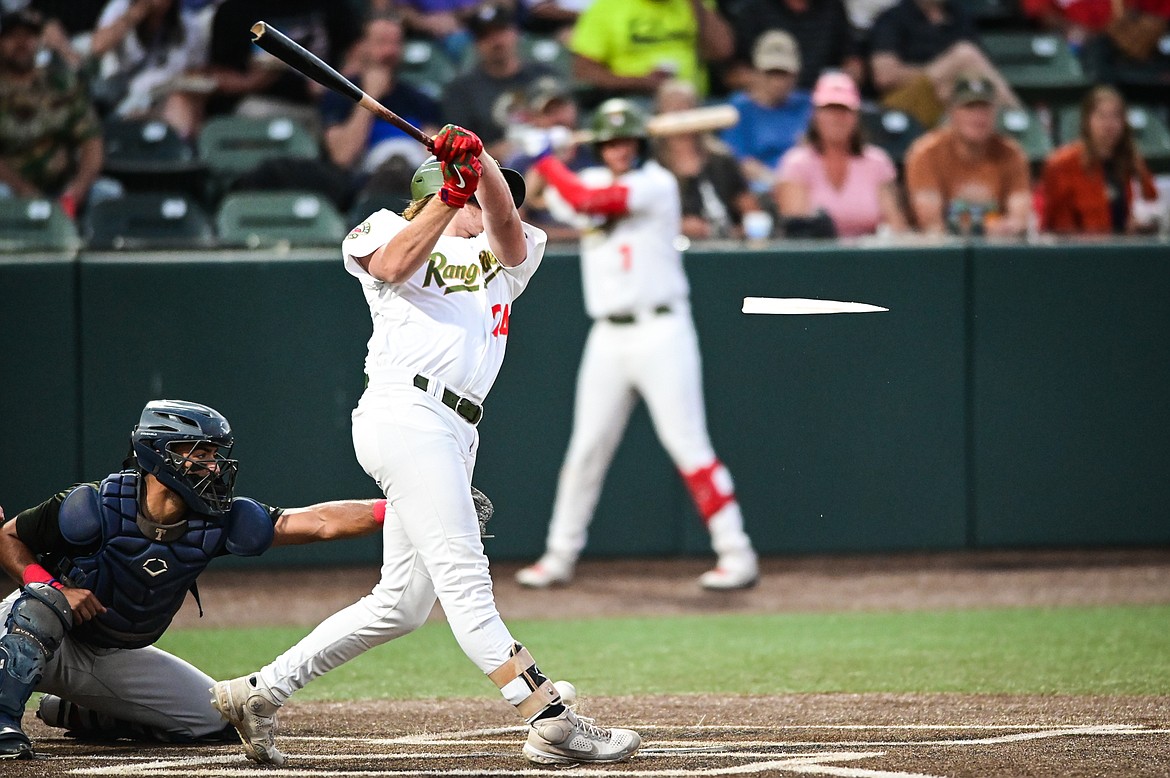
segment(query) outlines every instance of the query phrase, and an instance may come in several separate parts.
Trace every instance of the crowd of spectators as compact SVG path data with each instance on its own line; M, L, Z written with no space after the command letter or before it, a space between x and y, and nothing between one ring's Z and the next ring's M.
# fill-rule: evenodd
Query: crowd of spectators
M255 20L266 20L338 68L382 104L430 134L449 121L476 130L493 156L525 169L525 132L559 128L558 156L575 170L591 164L589 144L580 141L593 107L606 98L622 95L660 113L725 102L737 108L740 121L722 131L659 137L647 150L677 176L682 194L685 233L690 239L742 238L744 214L767 213L775 236L842 237L908 232L1019 236L1038 229L1062 234L1147 232L1169 217L1130 123L1125 91L1108 85L1085 91L1079 135L1043 159L1030 159L1002 126L1003 111L1031 109L982 44L980 23L965 0L3 0L0 21L0 196L56 199L70 216L125 189L104 167L103 128L111 120L163 122L194 150L209 119L219 116L286 117L320 140L321 157L267 176L251 170L248 186L326 188L340 211L376 193L402 194L426 150L401 130L294 72L252 44L249 31ZM1052 32L1091 68L1170 57L1170 0L1022 0L1010 29ZM907 152L894 155L865 138L866 117L892 114L922 130ZM527 215L559 240L574 240L579 226L555 201L546 203L538 176L533 177ZM433 84L404 79L410 45L447 64ZM551 43L564 59L533 58L533 39ZM1163 98L1148 115L1163 119L1170 102Z

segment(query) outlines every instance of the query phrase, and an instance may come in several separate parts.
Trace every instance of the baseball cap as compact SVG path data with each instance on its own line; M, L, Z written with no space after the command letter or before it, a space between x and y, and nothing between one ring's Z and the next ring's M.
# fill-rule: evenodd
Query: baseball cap
M994 87L990 79L979 75L960 75L955 79L951 102L955 105L965 105L980 102L992 104L996 102L996 97Z
M557 100L571 100L571 93L567 86L561 79L551 76L544 76L534 81L527 91L527 107L534 114L542 113L551 103Z
M755 68L762 71L775 70L780 70L792 73L798 73L800 69L800 60L798 44L791 34L782 30L775 29L768 31L761 35L754 46L752 62Z
M13 11L0 15L0 36L16 29L23 28L39 33L43 30L45 24L43 15L33 8L27 7Z
M468 19L467 26L473 37L480 38L492 31L515 26L515 17L513 13L507 6L489 4L481 7Z
M832 105L839 105L854 110L858 110L860 106L860 95L857 86L851 77L843 72L835 71L829 71L822 74L818 79L813 90L812 99L814 106L821 107Z

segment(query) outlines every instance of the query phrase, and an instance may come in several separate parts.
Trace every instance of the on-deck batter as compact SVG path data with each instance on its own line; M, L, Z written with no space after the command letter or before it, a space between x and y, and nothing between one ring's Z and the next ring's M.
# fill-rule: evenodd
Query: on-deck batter
M370 382L353 415L353 439L359 462L384 491L389 504L384 528L381 579L370 594L324 621L311 634L256 673L214 685L214 704L237 726L250 759L284 765L286 758L276 747L273 734L275 710L306 683L373 647L413 631L425 621L437 598L462 649L531 726L523 752L530 761L547 764L621 761L642 743L637 733L622 729L603 729L564 706L552 682L541 674L528 650L515 641L496 610L489 569L469 488L476 458L481 407L500 369L509 332L511 305L527 285L543 256L545 233L521 222L515 206L523 199L523 179L514 171L501 171L474 134L449 124L435 139L435 156L417 170L412 182L412 202L402 216L380 210L352 232L342 245L346 270L360 281L374 321L365 368Z
M545 552L538 562L517 572L518 583L534 588L569 582L581 552L607 470L638 395L645 400L659 438L680 473L710 533L718 564L699 579L707 589L736 589L754 585L758 576L757 560L746 532L730 475L715 454L706 427L698 342L689 306L689 288L679 251L672 244L681 229L679 189L674 175L652 160L646 160L647 142L645 115L631 102L613 98L600 106L591 121L597 150L605 166L586 169L578 177L554 156L546 142L534 167L577 212L595 219L581 239L581 264L586 310L593 319L577 380L574 425L559 481Z

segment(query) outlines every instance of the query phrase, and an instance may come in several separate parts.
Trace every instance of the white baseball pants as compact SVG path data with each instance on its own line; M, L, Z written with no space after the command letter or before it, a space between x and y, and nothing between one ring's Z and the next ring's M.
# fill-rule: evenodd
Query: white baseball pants
M577 380L573 429L560 476L546 543L548 551L574 562L583 550L605 476L639 395L645 400L657 436L676 467L683 475L711 465L717 459L707 429L698 338L688 306L674 303L671 314L644 314L633 324L614 324L602 318L594 322L587 339ZM714 548L719 553L750 548L737 502L732 502L708 522Z
M403 380L369 386L353 413L353 439L359 463L384 491L389 503L383 531L383 560L380 580L369 595L325 620L307 636L259 672L279 704L310 681L377 645L411 632L425 622L437 598L463 651L486 675L508 660L514 641L496 610L489 569L469 488L478 446L478 430L441 403L442 383L434 380L426 393Z

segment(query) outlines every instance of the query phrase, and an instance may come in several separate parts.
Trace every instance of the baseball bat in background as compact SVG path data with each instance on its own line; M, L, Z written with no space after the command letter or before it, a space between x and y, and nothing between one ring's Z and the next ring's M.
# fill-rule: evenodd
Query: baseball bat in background
M384 106L328 64L274 27L263 21L258 21L251 28L254 43L267 52L315 82L352 100L362 107L400 129L433 151L433 139L421 130Z
M648 118L646 124L647 133L652 137L665 137L682 134L709 132L733 126L739 122L739 111L733 106L728 104L702 107L656 114ZM572 141L578 143L588 143L593 141L593 133L587 129L572 133Z

